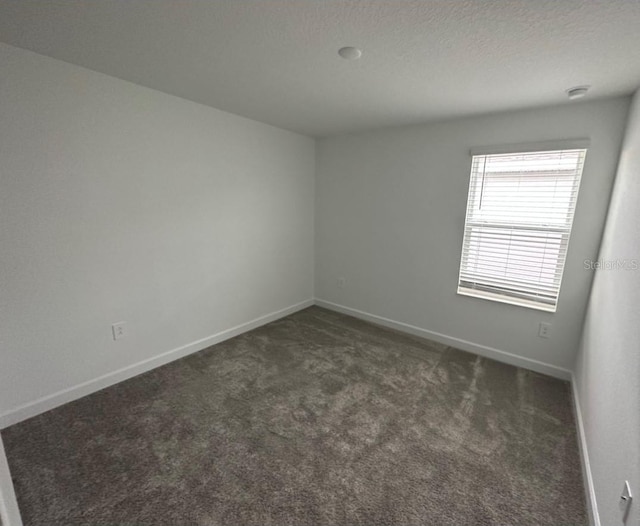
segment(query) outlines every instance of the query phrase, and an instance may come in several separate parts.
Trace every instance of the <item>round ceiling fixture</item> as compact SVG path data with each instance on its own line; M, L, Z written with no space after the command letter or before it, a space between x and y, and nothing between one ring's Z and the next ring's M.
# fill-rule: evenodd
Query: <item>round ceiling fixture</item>
M343 58L347 60L355 60L359 59L362 55L362 51L356 47L348 46L347 47L343 47L338 50L338 54Z
M579 86L566 90L567 95L570 100L574 100L582 98L586 95L590 87L591 86Z

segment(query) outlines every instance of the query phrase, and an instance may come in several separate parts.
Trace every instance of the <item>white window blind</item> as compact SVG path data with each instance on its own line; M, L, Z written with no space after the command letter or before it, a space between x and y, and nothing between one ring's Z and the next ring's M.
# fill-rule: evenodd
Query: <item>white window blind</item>
M473 155L458 288L458 293L555 312L557 303L583 166L587 149L566 149L508 154Z

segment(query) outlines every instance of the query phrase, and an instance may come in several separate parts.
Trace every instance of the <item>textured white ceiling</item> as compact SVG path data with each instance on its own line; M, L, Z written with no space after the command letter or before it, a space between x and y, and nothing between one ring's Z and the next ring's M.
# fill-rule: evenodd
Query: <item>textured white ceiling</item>
M31 50L237 114L309 135L322 136L385 126L407 124L462 115L566 102L565 89L580 84L592 84L591 98L630 93L640 84L640 0L52 0L0 0L0 41ZM341 59L336 50L349 44L363 48L362 59L352 62Z

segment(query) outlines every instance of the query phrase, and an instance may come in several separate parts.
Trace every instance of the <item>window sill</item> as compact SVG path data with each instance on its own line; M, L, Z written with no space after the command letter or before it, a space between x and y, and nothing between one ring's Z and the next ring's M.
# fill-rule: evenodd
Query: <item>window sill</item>
M483 299L532 309L537 310L554 313L556 310L557 306L540 303L530 300L510 297L495 293L473 289L458 287L457 293L461 295Z

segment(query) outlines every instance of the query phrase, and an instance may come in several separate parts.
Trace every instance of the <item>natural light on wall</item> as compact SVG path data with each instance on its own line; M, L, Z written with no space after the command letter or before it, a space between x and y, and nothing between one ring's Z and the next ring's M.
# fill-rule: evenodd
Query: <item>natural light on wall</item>
M554 312L557 304L583 166L587 150L583 148L500 154L473 155L458 288L457 293Z

